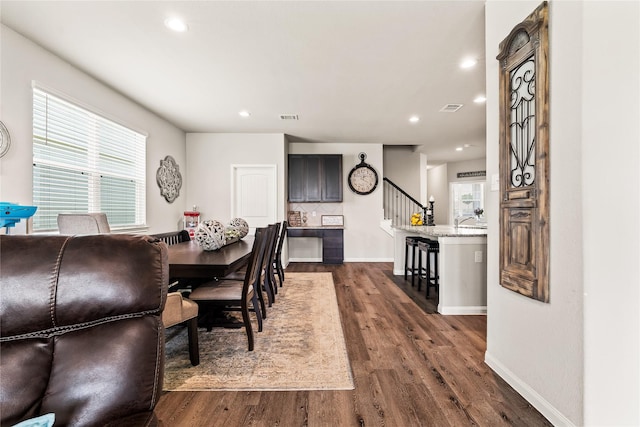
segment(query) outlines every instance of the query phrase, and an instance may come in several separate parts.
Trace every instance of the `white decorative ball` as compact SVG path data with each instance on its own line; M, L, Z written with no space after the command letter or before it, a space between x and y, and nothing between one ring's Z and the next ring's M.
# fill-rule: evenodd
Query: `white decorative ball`
M200 223L194 237L196 241L204 250L209 251L216 250L224 246L226 242L225 235L225 228L223 224L216 220L205 220Z
M241 239L245 237L247 235L249 231L249 226L247 222L247 221L242 218L235 218L230 221L228 227L236 230L239 238Z

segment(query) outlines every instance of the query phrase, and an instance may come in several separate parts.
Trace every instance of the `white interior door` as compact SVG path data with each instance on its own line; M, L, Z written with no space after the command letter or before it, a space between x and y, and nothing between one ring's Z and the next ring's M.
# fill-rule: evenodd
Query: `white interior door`
M276 222L277 214L277 196L276 165L231 165L232 180L232 191L231 210L232 218L240 217L248 222L250 229L250 234L254 233L256 227L263 227Z

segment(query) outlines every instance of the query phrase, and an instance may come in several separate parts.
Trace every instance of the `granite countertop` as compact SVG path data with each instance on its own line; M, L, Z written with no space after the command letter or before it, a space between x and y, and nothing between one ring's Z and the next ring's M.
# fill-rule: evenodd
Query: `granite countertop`
M469 227L461 226L457 228L447 225L437 225L435 226L401 226L396 228L414 233L437 237L483 237L487 235L487 228Z

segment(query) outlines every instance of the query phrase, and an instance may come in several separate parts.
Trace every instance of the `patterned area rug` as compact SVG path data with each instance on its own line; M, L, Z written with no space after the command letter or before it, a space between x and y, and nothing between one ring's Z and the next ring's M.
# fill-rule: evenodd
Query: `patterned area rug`
M236 329L213 328L211 332L199 327L200 364L194 368L189 361L186 328L176 327L167 329L164 391L213 391L232 390L236 391L315 390L349 390L354 388L353 380L342 329L333 280L331 273L286 273L285 285L278 290L275 302L267 313L262 332L257 332L256 316L251 312L254 329L255 348L251 353L247 349L247 338L244 328Z

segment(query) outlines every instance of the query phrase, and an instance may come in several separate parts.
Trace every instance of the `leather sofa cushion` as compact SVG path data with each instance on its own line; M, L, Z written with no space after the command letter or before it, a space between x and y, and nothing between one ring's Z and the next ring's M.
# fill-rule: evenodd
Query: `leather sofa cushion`
M120 419L135 419L140 425L153 424L153 409L161 392L164 361L164 327L161 320L161 313L165 303L168 280L168 262L166 246L145 236L96 235L90 236L0 236L0 293L0 342L1 346L0 371L0 412L2 426L47 413L55 413L56 425L83 426L118 424Z

